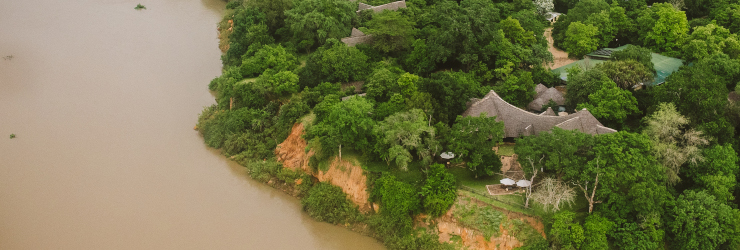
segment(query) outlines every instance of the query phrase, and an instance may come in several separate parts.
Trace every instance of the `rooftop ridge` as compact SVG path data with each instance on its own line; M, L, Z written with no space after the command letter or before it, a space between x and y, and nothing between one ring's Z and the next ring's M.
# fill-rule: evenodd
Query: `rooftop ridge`
M492 90L481 99L473 103L463 114L463 116L477 116L485 112L488 117L496 117L496 120L504 123L505 137L516 137L524 135L538 134L543 131L548 131L554 127L561 127L565 129L576 129L582 132L592 134L612 133L617 131L612 129L607 129L586 109L582 109L574 113L563 116L554 116L531 113L513 105L502 99L495 91Z

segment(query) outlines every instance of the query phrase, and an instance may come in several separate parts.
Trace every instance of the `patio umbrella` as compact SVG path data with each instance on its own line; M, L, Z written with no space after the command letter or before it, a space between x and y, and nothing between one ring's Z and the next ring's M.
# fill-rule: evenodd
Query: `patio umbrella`
M501 179L500 182L501 184L509 186L507 185L514 185L516 182L513 180L509 178L504 178L506 179Z
M447 160L451 159L455 157L454 153L450 152L444 152L440 154L440 157L444 159L448 159Z
M527 180L518 180L520 181L516 182L516 185L520 187L527 187L531 185L531 182Z

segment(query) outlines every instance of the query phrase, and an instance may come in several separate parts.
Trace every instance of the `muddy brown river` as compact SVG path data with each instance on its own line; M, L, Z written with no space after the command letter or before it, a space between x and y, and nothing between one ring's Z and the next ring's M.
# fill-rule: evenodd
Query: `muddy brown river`
M225 6L223 0L86 0L68 1L46 0L0 0L0 87L0 249L383 249L379 242L340 227L314 221L302 211L298 200L248 178L240 167L206 146L193 127L202 108L215 102L207 88L209 81L221 73L216 27ZM145 4L146 10L133 10L137 3Z

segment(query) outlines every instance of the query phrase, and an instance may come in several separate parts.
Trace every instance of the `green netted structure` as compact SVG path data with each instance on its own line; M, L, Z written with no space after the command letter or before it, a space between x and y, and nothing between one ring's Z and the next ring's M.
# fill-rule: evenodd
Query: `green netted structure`
M629 44L615 48L608 48L600 49L591 53L587 54L585 59L574 62L552 70L552 72L559 74L562 80L567 81L567 69L578 66L584 69L589 69L599 64L611 59L611 53L614 51L618 51L626 49ZM655 86L663 83L668 76L679 69L679 67L683 65L683 61L679 59L664 56L656 53L652 53L652 60L656 73L654 81L650 83L644 83L648 86Z

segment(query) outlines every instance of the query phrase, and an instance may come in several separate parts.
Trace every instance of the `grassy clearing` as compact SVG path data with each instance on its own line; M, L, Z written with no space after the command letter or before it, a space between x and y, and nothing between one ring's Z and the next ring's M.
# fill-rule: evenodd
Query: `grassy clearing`
M500 225L508 219L503 213L490 207L486 206L481 207L471 203L469 198L467 198L466 204L459 203L455 205L455 211L453 216L462 224L468 227L474 228L482 232L485 238L489 238L492 236L501 236Z
M388 163L380 161L373 161L371 162L363 162L363 167L366 171L375 172L386 172L392 174L400 181L413 185L422 185L425 179L424 172L422 171L426 171L426 167L421 161L416 161L409 163L407 171L403 171L397 166L393 163L388 164Z
M487 193L486 185L498 184L503 177L499 175L495 175L491 177L483 177L475 178L475 174L471 171L466 168L462 167L452 167L447 170L455 176L459 185L463 185L474 189L481 192Z
M510 144L501 144L499 145L498 154L501 155L507 156L511 156L515 153L514 150L514 145Z
M532 209L523 209L523 203L517 202L509 202L512 201L519 201L514 198L509 197L505 198L501 197L496 197L496 199L493 199L487 196L480 195L475 193L464 190L458 190L464 196L472 197L492 206L498 207L504 209L515 212L519 212L525 214L535 216L540 216ZM508 196L517 196L515 195L505 195ZM511 205L515 203L517 205Z

